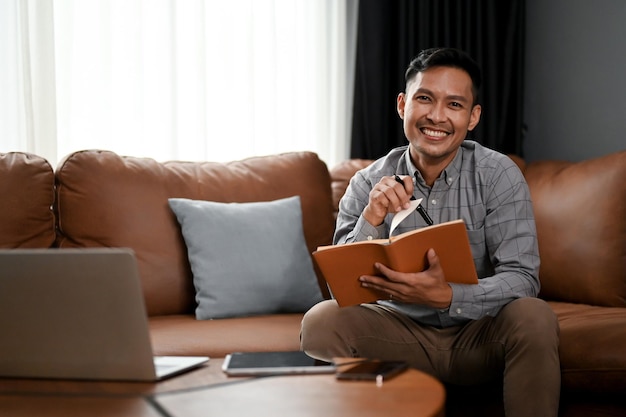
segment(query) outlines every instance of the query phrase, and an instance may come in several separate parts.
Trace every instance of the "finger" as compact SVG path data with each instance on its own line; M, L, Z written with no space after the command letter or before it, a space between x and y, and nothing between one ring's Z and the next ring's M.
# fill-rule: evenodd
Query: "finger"
M440 260L438 256L433 248L430 248L427 252L427 258L429 266L429 270L431 268L441 268L440 261Z
M383 277L378 276L374 275L364 275L359 277L359 281L366 286L370 287L374 287L378 289L382 289L386 290L391 281Z
M401 208L401 203L397 193L394 187L398 186L398 184L389 184L382 180L370 191L370 202L374 204L379 210L383 210L387 213L393 213L399 211Z
M360 282L362 287L370 288L384 293L392 293L397 294L398 288L395 287L399 286L386 278L374 275L365 275L358 278Z
M397 282L403 282L403 281L399 279L400 275L399 273L398 273L394 270L380 263L375 263L375 267L386 277L386 281Z
M406 195L409 197L412 196L413 192L413 188L414 188L412 180L410 176L405 176L401 177L397 175L396 174L393 178L395 182L402 186Z
M390 204L390 202L383 188L377 185L370 193L370 200L378 206L382 207L386 209Z
M409 184L404 180L399 177L396 174L393 178L394 184L392 185L398 199L400 203L403 208L408 208L410 204L410 201L413 197L413 185L409 177L404 177L409 179Z
M389 202L388 208L390 209L390 212L397 212L401 210L404 204L402 201L402 194L404 191L402 186L394 181L393 183L381 182L380 185L380 190L382 191Z
M386 294L388 298L392 298L396 300L401 300L402 296L400 292L386 285L377 285L371 282L361 282L362 287L370 289L375 291L381 294Z

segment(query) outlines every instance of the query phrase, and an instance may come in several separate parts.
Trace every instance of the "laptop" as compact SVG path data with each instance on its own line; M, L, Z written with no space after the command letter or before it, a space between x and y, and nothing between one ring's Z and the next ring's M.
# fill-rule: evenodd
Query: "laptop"
M0 249L0 377L47 378L132 381L157 381L200 366L209 361L208 357L153 357L146 311L135 257L132 250L121 248L87 248L83 249Z

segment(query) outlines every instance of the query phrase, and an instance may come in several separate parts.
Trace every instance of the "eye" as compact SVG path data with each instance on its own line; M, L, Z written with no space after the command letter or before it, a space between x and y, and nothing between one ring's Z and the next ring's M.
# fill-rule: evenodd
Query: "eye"
M461 103L457 102L451 102L450 105L450 107L456 108L460 109L464 107L463 106Z
M415 97L416 100L422 102L429 102L431 101L430 97L429 97L425 95L419 95Z

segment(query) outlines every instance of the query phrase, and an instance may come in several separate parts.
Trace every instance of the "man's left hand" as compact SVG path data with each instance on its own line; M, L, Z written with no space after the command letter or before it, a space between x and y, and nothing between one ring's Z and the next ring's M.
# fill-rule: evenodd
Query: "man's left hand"
M446 281L445 276L438 257L433 249L430 249L427 254L429 266L425 271L413 273L404 273L393 270L384 265L378 263L375 265L384 277L374 276L364 276L360 277L361 286L371 288L389 294L389 299L396 301L426 305L434 308L443 309L448 308L452 300L452 289Z

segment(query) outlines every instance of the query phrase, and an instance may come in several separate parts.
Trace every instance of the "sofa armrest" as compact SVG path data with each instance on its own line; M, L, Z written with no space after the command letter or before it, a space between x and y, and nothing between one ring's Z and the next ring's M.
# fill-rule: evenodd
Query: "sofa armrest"
M330 169L330 170L333 204L335 219L338 212L339 202L346 190L350 180L357 171L366 167L371 164L374 160L362 159L350 159L341 162Z
M0 153L0 248L46 248L52 246L55 240L55 218L52 208L54 201L54 174L51 165L44 158L25 152Z

